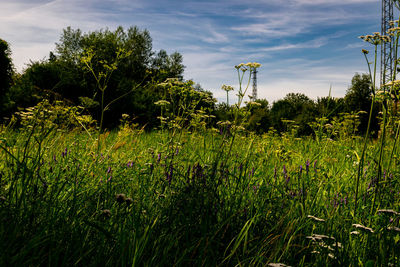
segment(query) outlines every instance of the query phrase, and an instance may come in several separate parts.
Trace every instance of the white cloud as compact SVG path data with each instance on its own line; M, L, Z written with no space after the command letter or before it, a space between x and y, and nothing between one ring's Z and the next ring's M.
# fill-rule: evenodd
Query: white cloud
M361 25L359 36L375 21L379 24L379 11L371 8L371 13L365 14L356 8L346 6L350 4L363 6L367 3L375 3L379 7L378 0L349 0L345 1L329 0L255 0L248 4L238 0L196 1L112 0L108 1L92 0L83 1L77 0L2 0L0 11L0 37L11 43L14 63L20 71L30 59L37 60L43 59L54 47L54 43L58 41L63 28L70 26L80 29L85 32L107 27L138 25L149 30L153 40L154 50L164 49L170 52L178 51L183 54L186 67L185 78L192 78L206 89L213 91L216 97L224 99L225 95L220 86L225 83L237 86L237 75L233 66L241 62L256 61L263 64L259 74L259 95L271 101L282 97L288 92L297 90L312 97L327 95L331 83L334 94L343 95L356 69L362 69L363 58L358 62L346 54L342 58L343 62L333 58L341 56L337 51L344 53L359 47L355 42L344 39L341 47L332 47L330 41L345 37L347 29L343 32L315 33L321 26L334 28L335 25L351 26L355 23ZM320 55L321 60L310 60L309 53L325 46L332 50L330 55ZM294 51L303 58L287 59L287 53Z

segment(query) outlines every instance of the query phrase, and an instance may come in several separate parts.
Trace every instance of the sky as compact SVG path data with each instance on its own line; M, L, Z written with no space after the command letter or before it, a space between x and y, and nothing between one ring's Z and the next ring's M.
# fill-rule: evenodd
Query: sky
M333 97L343 97L351 84L351 79L355 73L366 73L368 68L361 49L373 50L371 46L358 38L360 35L371 34L380 30L381 0L254 0L250 1L226 0L78 0L0 0L0 37L10 44L14 66L20 73L30 62L46 59L59 40L63 29L69 26L87 32L108 28L113 31L120 25L126 28L133 26L148 30L152 38L154 51L165 50L169 53L178 52L183 55L183 62L185 66L184 79L191 79L213 93L219 101L226 101L226 93L220 89L223 84L231 85L238 89L237 73L234 66L244 62L258 62L262 64L257 76L258 97L267 99L270 103L282 98L288 93L303 93L313 99L329 95L330 89Z

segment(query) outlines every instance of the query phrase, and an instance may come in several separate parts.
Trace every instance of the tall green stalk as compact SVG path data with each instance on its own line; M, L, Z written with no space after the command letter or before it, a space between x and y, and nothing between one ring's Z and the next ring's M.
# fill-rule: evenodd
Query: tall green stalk
M374 57L374 71L372 75L371 70L369 62L367 56L368 52L365 50L363 50L364 55L369 69L369 74L372 82L373 82L372 86L373 96L370 109L368 122L367 126L367 130L364 138L362 154L361 155L360 162L358 166L357 178L356 183L355 203L354 212L354 217L356 216L358 200L358 196L360 179L364 165L366 146L367 146L367 142L369 138L370 128L375 99L376 74L377 56L377 50L378 44L375 44Z

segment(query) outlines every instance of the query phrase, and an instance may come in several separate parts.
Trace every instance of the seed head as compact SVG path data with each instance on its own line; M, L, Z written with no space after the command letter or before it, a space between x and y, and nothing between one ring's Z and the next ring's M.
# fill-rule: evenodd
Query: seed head
M275 267L291 267L282 263L270 263L266 266Z
M126 200L125 201L128 206L132 204L133 203L133 199L131 198L126 198Z
M110 218L111 216L111 211L107 209L101 211L101 215L105 218Z
M363 49L362 49L362 51L366 56L369 52L370 51Z
M307 217L315 221L320 222L325 222L325 220L320 218L314 217L316 216L308 215Z
M400 232L400 228L392 226L388 226L387 229L390 231Z
M364 231L370 233L374 233L373 229L362 225L360 224L353 224L352 226L356 228Z
M400 215L400 213L397 212L393 210L387 209L381 209L377 211L379 213L391 215Z
M232 91L235 89L231 86L227 85L223 84L225 85L222 85L221 89L227 92Z
M115 196L117 202L121 204L122 203L126 201L126 195L124 194L117 194L116 197Z

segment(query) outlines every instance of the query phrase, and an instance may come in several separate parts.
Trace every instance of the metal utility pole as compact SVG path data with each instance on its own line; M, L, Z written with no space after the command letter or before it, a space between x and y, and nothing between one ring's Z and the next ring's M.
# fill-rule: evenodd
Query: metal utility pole
M383 42L381 46L381 67L380 71L381 79L381 85L385 84L392 80L393 71L393 63L394 57L392 49L390 49L391 43ZM382 8L381 31L381 35L386 35L389 28L391 28L390 21L393 21L393 0L382 0ZM393 43L393 37L391 37L392 41Z
M252 96L253 100L252 98L253 101L257 100L257 69L254 69L253 74L253 87Z

